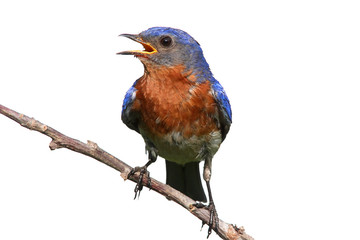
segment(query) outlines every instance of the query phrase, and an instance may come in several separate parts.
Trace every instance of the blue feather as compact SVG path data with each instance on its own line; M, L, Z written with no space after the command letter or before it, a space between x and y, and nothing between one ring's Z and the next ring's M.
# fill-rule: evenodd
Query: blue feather
M138 126L138 114L131 110L132 105L135 99L136 95L133 94L135 94L137 90L135 87L137 81L135 81L131 88L126 92L122 107L122 113L121 117L123 122L131 129L135 130L135 131L139 132Z
M141 38L148 42L152 42L156 43L158 37L167 35L171 36L175 39L178 46L179 51L170 52L165 54L162 54L158 60L164 65L170 65L183 64L185 67L185 71L192 71L194 75L198 78L198 82L201 82L211 78L211 72L209 66L204 57L203 52L198 42L186 32L179 29L170 28L166 27L154 27L140 33ZM176 62L180 60L180 62ZM155 58L155 56L152 57Z
M214 95L219 111L219 120L222 136L222 140L224 140L230 128L230 126L232 122L232 115L231 106L228 98L225 92L225 91L221 85L216 79L212 77L210 80L212 84L212 88Z
M212 84L213 92L214 90L216 100L221 108L222 108L221 110L225 112L230 123L232 122L232 115L231 106L228 98L221 84L214 78L211 79Z
M134 82L134 83L126 93L124 99L122 107L122 111L124 114L124 112L129 105L131 105L131 104L133 101L134 100L132 96L133 96L134 92L136 92L136 88L134 86L136 85L137 81Z

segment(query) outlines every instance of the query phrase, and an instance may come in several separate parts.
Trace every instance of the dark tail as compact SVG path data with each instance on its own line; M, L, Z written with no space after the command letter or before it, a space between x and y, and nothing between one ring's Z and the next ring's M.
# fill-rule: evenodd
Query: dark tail
M200 174L199 169L199 162L194 162L188 163L183 166L176 163L172 162L166 160L166 183L179 191L180 191L191 198L196 201L206 202L207 199L202 186Z

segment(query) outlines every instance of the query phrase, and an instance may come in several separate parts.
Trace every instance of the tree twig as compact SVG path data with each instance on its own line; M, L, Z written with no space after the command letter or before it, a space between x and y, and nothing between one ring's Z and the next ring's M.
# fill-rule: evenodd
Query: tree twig
M122 161L113 156L102 149L95 143L89 140L87 144L67 136L52 128L34 119L10 109L0 104L0 113L18 123L22 126L31 130L37 131L45 135L49 136L52 140L49 146L52 151L59 148L66 148L79 153L86 155L99 161L117 170L121 173L121 177L126 180L127 176L131 169L131 167ZM196 208L194 205L196 202L180 192L167 185L160 182L155 179L151 178L151 184L150 188L164 196L168 199L177 203L186 209L191 213L204 222L208 223L209 219L209 211L204 208ZM246 234L243 227L238 228L235 225L229 224L219 219L219 226L216 232L222 239L226 239L233 240L237 239L244 240L250 240L254 238ZM139 174L137 173L129 178L132 181L137 182L139 178ZM144 182L146 187L148 179L145 177Z

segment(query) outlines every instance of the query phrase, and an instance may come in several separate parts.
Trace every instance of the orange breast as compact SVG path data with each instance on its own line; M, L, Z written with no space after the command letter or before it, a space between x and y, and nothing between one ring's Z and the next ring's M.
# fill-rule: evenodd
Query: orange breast
M138 126L153 135L158 137L173 132L180 132L184 138L188 138L194 135L199 136L206 135L218 129L216 122L217 108L216 103L211 92L211 87L209 82L197 83L193 81L193 77L184 76L183 67L153 69L150 73L147 73L140 79L135 87L137 89L136 98L133 105L133 109L140 112L141 120Z

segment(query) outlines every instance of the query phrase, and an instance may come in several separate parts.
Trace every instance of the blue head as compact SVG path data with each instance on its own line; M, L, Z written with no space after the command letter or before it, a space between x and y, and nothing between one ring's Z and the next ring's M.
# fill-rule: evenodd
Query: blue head
M142 44L145 50L137 50L121 52L117 54L129 55L133 55L139 58L143 63L147 67L166 66L171 67L180 65L184 66L186 70L191 71L207 73L211 75L209 67L203 55L202 49L197 41L184 31L177 29L166 27L154 27L146 30L137 35L129 34L122 34L122 35Z

